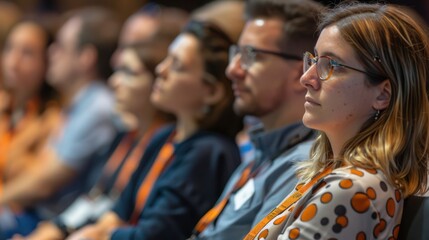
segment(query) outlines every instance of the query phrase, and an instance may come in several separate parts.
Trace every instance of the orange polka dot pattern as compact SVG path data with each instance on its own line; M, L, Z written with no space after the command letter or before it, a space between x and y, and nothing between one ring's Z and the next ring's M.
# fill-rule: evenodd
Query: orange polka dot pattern
M375 239L397 239L402 212L403 200L401 192L389 184L383 173L375 169L367 169L347 167L335 170L322 180L323 184L316 185L304 195L300 200L285 211L270 221L255 239L271 240L276 239L284 240L289 239L354 239L358 240Z

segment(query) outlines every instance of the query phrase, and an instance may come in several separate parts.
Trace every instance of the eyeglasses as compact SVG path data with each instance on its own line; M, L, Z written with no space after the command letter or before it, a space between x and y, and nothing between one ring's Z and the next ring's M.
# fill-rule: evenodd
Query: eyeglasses
M316 64L316 71L319 78L319 79L324 80L328 80L331 76L336 66L337 67L343 67L357 71L365 74L371 77L377 78L381 78L378 75L361 70L353 67L338 63L337 61L328 56L320 56L314 57L311 53L307 52L305 54L304 52L303 63L303 69L304 73L308 70L315 64Z
M300 57L284 53L260 49L249 46L242 46L232 45L229 49L229 62L232 62L234 58L235 58L237 54L240 54L241 58L241 67L246 70L255 62L256 55L259 53L266 54L274 55L282 58L288 60L293 60L302 61L302 57Z
M137 79L135 78L138 77L146 73L148 71L142 70L133 70L127 67L123 66L119 67L116 67L114 70L114 74L119 74L123 77L121 79L125 82L131 82Z
M123 66L119 66L119 67L114 68L114 72L116 73L120 73L128 76L132 76L133 77L138 76L146 72L143 70L133 70L127 67Z

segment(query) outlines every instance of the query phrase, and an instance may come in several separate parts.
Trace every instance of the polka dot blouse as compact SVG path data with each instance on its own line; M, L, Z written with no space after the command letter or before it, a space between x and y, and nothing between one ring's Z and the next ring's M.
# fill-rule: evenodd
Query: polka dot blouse
M387 179L381 171L348 167L335 170L321 180L296 203L270 221L259 233L255 239L277 239L281 240L292 239L345 239L349 240L380 239L397 239L399 231L399 226L402 213L403 201L400 191L388 183ZM298 183L296 187L297 189L304 184Z

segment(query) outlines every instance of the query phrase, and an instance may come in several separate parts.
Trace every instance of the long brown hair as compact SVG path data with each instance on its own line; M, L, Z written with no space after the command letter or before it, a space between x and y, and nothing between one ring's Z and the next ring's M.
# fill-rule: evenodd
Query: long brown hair
M318 29L334 25L339 28L340 35L353 47L355 53L367 72L374 73L385 78L377 78L368 76L368 84L375 85L386 79L390 80L391 88L391 97L389 106L381 112L378 120L368 119L356 136L346 142L341 152L339 162L360 167L380 169L392 183L400 187L405 196L417 193L427 192L429 147L429 110L427 82L428 78L429 54L429 41L425 29L398 7L392 5L351 3L337 7L324 15ZM326 165L334 161L331 147L325 134L321 133L311 151L311 161L305 163L300 173L305 178L309 178Z
M221 83L225 91L225 95L223 99L217 103L208 107L210 108L204 116L200 119L198 119L200 126L203 129L222 133L230 137L234 137L242 127L242 117L237 116L233 109L233 105L234 97L230 80L228 80L225 74L225 70L228 64L228 54L229 46L233 44L231 38L221 29L213 23L205 21L201 21L191 20L181 32L191 34L197 38L200 44L200 48L204 61L205 72L209 74L205 80L210 85L212 80Z

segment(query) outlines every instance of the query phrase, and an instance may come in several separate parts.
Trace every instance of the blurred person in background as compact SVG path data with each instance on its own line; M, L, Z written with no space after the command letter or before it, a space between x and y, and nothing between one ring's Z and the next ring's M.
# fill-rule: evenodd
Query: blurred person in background
M225 31L231 38L234 44L239 40L240 34L244 26L244 1L236 0L230 0L228 1L214 1L199 8L192 12L191 18L203 21L210 21L225 29ZM251 127L259 123L258 118L251 116L245 116L243 119L243 128L237 135L236 140L240 150L242 161L246 161L249 157L253 157L254 147L250 140L247 130Z
M9 33L11 27L22 18L22 13L18 6L11 2L7 1L0 1L0 49L3 49L4 43L8 33ZM0 114L6 111L10 111L10 98L3 84L3 74L0 73ZM0 64L1 66L1 61ZM1 68L0 71L1 73Z
M191 18L201 21L207 21L212 22L223 29L231 38L234 43L238 41L241 32L243 28L245 23L244 18L244 1L238 0L222 0L220 1L213 1L210 3L206 4L192 12Z
M0 204L9 206L13 205L26 208L25 212L17 216L16 223L18 227L9 230L8 234L18 233L27 234L34 226L21 221L21 217L31 218L35 221L52 217L62 211L83 192L88 191L100 173L100 169L104 163L97 157L106 151L117 131L112 119L114 102L111 92L106 86L105 81L111 73L110 58L115 48L119 31L119 24L111 13L101 8L87 8L74 13L64 24L59 31L56 39L49 49L49 65L47 75L48 82L58 90L63 106L60 117L54 133L50 135L46 144L33 156L39 163L4 185L0 197Z
M8 93L10 99L8 109L0 114L0 172L1 176L0 183L1 195L5 194L4 186L18 178L25 178L24 172L40 162L35 157L42 149L47 140L49 135L53 130L52 126L58 120L59 108L59 101L57 92L47 83L45 78L48 65L47 50L52 41L51 35L45 27L35 20L21 20L13 26L6 37L1 59L1 71L3 75L3 84ZM18 206L7 205L0 214L0 230L5 231L16 225L12 212L16 212L23 210ZM28 225L35 224L30 221Z
M172 36L165 36L171 38L176 37L176 32L172 31L165 31L169 28L165 28L162 26L169 26L174 28L183 23L184 19L188 18L188 14L184 11L176 8L166 7L152 3L146 5L127 18L122 27L118 41L118 46L111 60L114 67L115 62L123 47L132 44L134 44L143 40L151 38L158 30L160 27L163 34Z
M151 141L135 174L111 211L99 219L97 223L83 229L72 235L69 239L184 239L190 234L197 220L214 204L230 175L240 161L239 151L234 141L235 135L241 128L242 119L235 115L232 108L233 95L231 85L224 72L228 61L228 47L232 42L229 36L213 23L191 21L170 46L168 55L156 68L157 77L151 99L156 106L175 115L178 122L164 129Z
M51 221L40 223L38 229L25 239L63 239L72 232L100 217L100 215L105 213L111 206L128 182L129 178L139 163L148 143L159 128L172 119L172 117L154 107L149 99L155 80L155 67L166 57L169 45L188 19L184 13L179 16L172 16L170 9L163 9L157 17L157 24L152 25L151 34L144 35L134 38L126 44L122 44L120 54L116 55L116 64L114 72L109 81L115 93L115 109L118 113L122 131L118 134L107 156L108 160L96 184L89 193L85 194L78 199L60 215ZM129 33L123 30L121 34ZM174 18L174 22L167 20ZM17 236L13 239L22 239Z

